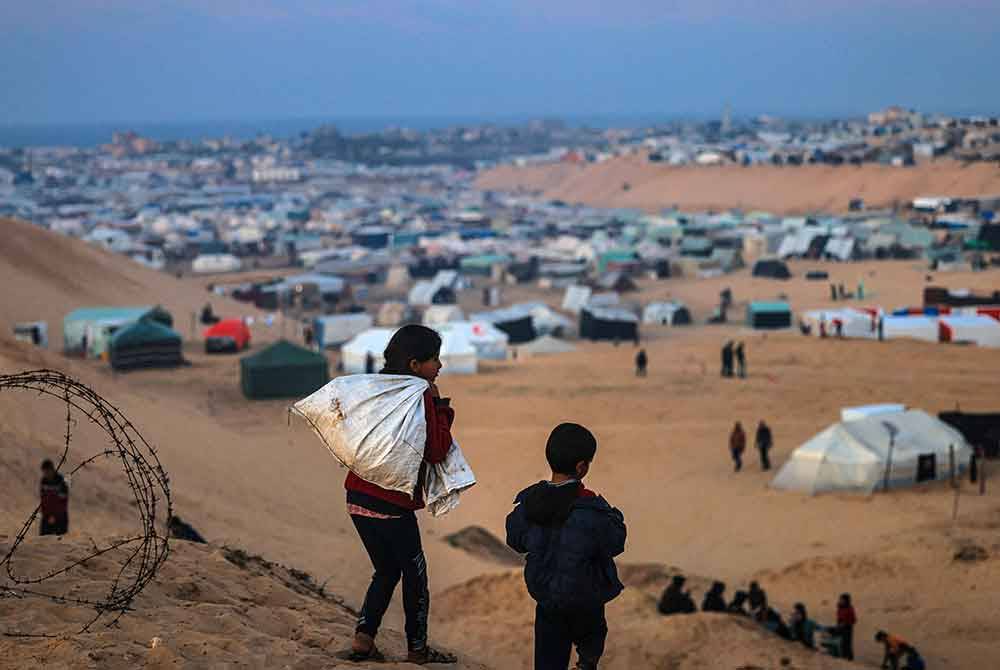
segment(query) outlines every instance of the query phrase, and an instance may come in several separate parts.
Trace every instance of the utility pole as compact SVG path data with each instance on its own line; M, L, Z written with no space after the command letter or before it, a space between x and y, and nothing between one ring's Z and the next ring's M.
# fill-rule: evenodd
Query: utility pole
M884 490L888 492L890 480L895 437L899 430L892 424L887 421L882 421L882 425L887 429L890 437L889 449L888 450L886 467L884 475Z

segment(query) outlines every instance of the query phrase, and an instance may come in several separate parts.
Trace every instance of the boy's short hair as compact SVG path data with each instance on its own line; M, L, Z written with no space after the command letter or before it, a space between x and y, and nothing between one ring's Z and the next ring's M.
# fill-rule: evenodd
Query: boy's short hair
M551 432L546 445L546 459L553 472L566 475L576 475L576 465L582 461L591 462L596 454L597 442L593 434L583 426L573 423L562 423Z
M41 465L41 470L55 470L53 462L48 459L44 459Z

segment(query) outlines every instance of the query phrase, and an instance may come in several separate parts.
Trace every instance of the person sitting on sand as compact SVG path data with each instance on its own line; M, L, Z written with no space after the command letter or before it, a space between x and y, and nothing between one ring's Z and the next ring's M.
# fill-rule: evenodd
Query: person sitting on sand
M925 665L923 659L914 647L901 638L880 630L875 634L875 641L882 644L884 648L884 656L881 666L882 670L925 670ZM900 661L904 661L904 665L900 667Z
M734 614L749 617L750 614L746 607L748 596L747 591L739 590L735 592L733 600L728 606L726 611L731 614Z
M517 494L514 510L506 517L506 542L514 551L527 556L524 577L530 596L536 601L534 629L534 669L539 670L567 670L574 645L578 655L577 670L595 670L604 650L607 634L605 606L625 589L618 578L614 558L624 552L627 533L623 515L603 498L585 487L583 480L589 471L597 449L597 440L591 432L579 424L562 423L553 430L546 444L545 455L552 472L551 480L539 482Z
M672 579L671 584L665 589L658 606L658 611L665 616L695 613L697 610L696 605L688 592L682 590L686 580L684 576L680 575L675 575Z
M809 618L804 603L796 603L790 621L790 631L791 639L798 642L807 647L813 649L815 648L815 633L817 629L816 623Z
M727 612L727 606L724 598L725 584L716 580L705 595L703 601L701 609L704 612Z
M760 586L758 582L752 581L749 588L748 599L749 609L751 614L755 614L766 604L767 598L766 593Z
M784 639L791 640L791 633L788 627L784 622L780 615L774 608L770 607L765 599L762 605L755 612L754 619L766 629Z

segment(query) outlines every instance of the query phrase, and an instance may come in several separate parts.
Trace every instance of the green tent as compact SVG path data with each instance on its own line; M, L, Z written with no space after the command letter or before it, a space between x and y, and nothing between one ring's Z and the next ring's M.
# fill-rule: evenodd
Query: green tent
M792 314L789 305L784 302L768 302L754 301L747 306L747 325L754 329L782 329L792 327Z
M328 362L325 356L293 344L285 340L281 340L258 353L241 359L241 385L244 395L251 399L286 398L301 398L310 394L327 383L329 379Z
M142 319L151 320L172 328L173 320L169 312L159 306L137 306L135 307L94 307L77 309L67 314L64 320L64 349L66 353L84 353L92 357L99 357L107 348L109 338L117 330L126 325Z
M143 319L117 330L111 338L108 347L111 366L117 370L156 367L173 367L183 363L181 336L170 328L155 321Z

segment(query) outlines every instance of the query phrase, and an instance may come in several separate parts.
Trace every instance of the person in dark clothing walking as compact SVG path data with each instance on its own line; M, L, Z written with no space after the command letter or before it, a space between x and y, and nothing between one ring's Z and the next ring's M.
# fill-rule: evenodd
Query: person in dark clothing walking
M854 632L854 628L857 622L856 613L849 593L844 593L839 597L837 608L837 631L841 640L841 657L847 660L854 660L853 640Z
M760 454L761 469L764 471L770 470L771 465L769 457L769 452L773 444L773 440L771 430L765 422L761 420L756 432L755 445Z
M700 609L704 612L727 612L727 605L724 598L725 584L716 580L705 595Z
M721 374L722 377L732 377L733 373L733 341L728 341L723 347L721 351L721 357L722 361Z
M506 542L514 551L527 556L524 577L529 593L536 602L534 633L534 669L539 670L567 670L574 645L578 654L578 670L595 670L603 653L607 634L605 605L619 595L624 587L618 577L614 558L624 551L627 532L622 513L582 484L597 451L597 440L590 431L578 424L562 423L549 435L545 452L552 473L551 480L539 482L516 495L514 510L506 517Z
M737 421L730 436L729 445L732 459L734 463L734 469L736 473L742 470L742 457L746 444L746 436L742 427L741 423Z
M647 373L648 358L645 349L641 349L636 356L636 375L640 377L645 377Z
M69 488L63 476L57 472L52 461L47 459L41 463L42 478L40 484L40 535L62 535L68 532L68 508Z
M409 662L421 665L429 663L456 663L456 656L431 647L428 643L429 594L427 568L415 512L424 507L420 485L412 496L384 489L349 472L345 484L348 512L375 570L360 612L349 658L355 662L380 660L382 656L375 644L375 639L396 587L402 578L403 602ZM427 437L423 453L424 463L438 463L444 460L452 444L451 428L455 415L448 398L441 398L435 382L442 366L439 359L441 338L433 329L418 325L406 325L393 335L384 353L386 363L382 373L419 377L429 382L423 398Z
M697 612L697 608L689 592L683 590L686 579L681 575L675 575L672 579L671 584L667 586L662 595L658 605L658 611L663 615L668 616L678 614L688 614Z
M747 592L742 590L737 590L732 601L728 606L726 611L729 613L749 617L750 615L746 607L748 596Z
M744 344L742 341L735 346L734 353L737 366L737 373L740 378L746 378L746 364Z

